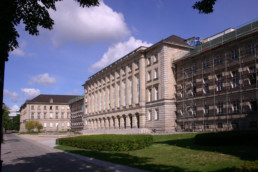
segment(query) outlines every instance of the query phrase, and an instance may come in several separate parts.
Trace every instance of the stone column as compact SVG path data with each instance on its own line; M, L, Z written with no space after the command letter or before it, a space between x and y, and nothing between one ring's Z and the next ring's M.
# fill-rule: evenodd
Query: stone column
M122 117L120 117L120 129L124 129L124 118Z
M137 120L136 115L133 115L132 118L132 126L133 128L137 128Z
M142 114L139 114L140 126L140 128L144 128L145 126L146 119L145 114L146 113Z
M118 129L119 129L119 126L118 119L119 118L115 117L115 128Z
M130 116L128 116L130 115L126 116L126 128L129 129L131 128L130 121Z
M113 129L113 119L112 118L108 119L110 120L110 129Z
M145 74L145 59L144 54L142 54L139 61L139 71L140 87L140 106L144 106L146 101L145 98L145 94L146 90L145 81L146 80L145 77L146 77Z

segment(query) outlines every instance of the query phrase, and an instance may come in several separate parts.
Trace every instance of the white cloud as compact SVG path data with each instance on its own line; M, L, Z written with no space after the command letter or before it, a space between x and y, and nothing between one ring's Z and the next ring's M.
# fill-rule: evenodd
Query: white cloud
M19 47L15 49L10 53L17 56L24 56L25 54L24 50L26 47L27 46L27 42L26 41L22 41L19 45Z
M99 70L105 67L122 57L130 52L135 49L141 46L145 46L148 47L152 45L152 44L145 42L144 42L141 40L137 40L133 37L130 37L128 41L122 42L120 42L108 48L107 52L105 52L101 59L94 64L90 67L89 72L94 72L97 70Z
M31 99L39 95L40 94L40 90L39 89L29 88L22 88L21 90L24 95L28 98Z
M72 92L69 92L66 94L71 95L78 95L79 94L79 90L77 89L73 89Z
M51 85L56 83L56 79L54 77L50 77L48 73L43 73L45 74L41 74L31 77L31 78L28 82L29 85L33 85L35 83L40 84L46 86Z
M10 110L10 112L9 116L12 116L13 117L17 115L18 114L20 113L16 111L19 111L20 107L17 105L13 105Z
M4 98L9 99L13 102L15 103L19 101L20 97L16 92L11 92L5 89L4 90Z
M70 41L82 42L93 43L99 41L119 41L124 38L130 34L130 32L124 20L122 13L117 12L112 9L108 6L102 1L100 1L100 5L97 7L84 8L80 7L78 3L73 1L67 0L56 4L57 10L55 11L50 11L51 17L54 19L55 23L53 31L50 32L53 34L52 39L54 46L60 46L62 43Z

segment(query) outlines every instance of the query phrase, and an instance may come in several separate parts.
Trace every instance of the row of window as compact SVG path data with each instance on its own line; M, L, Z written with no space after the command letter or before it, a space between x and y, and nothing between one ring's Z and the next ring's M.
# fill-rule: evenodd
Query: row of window
M158 61L158 54L155 54L153 58L153 63L157 63ZM152 64L152 60L151 57L148 57L147 60L147 64L148 66Z
M249 78L248 76L249 81L249 85L255 85L257 81L256 67L254 66L250 67L249 68ZM239 88L240 85L239 80L239 72L237 71L232 71L231 75L232 75L231 89L232 88ZM216 84L217 86L216 91L222 91L223 89L223 83L222 74L218 74L217 76L216 74ZM209 93L209 80L208 78L204 78L203 81L203 91L205 94ZM193 96L195 96L197 92L196 82L194 82L192 88ZM182 91L181 96L184 97L184 89L182 89Z
M237 49L232 49L230 52L230 58L233 60L235 60L239 58L239 50ZM215 56L213 60L214 60L214 64L221 64L223 61L223 57L222 55L218 55L216 56ZM247 53L250 54L254 54L255 52L255 44L253 43L248 45ZM204 69L209 67L209 61L208 59L204 59L202 63L202 68ZM196 72L197 69L196 64L197 63L193 63L191 66L192 72ZM183 73L183 70L182 71Z
M52 123L50 122L49 124L45 122L43 123L43 127L49 127L47 126L52 127L54 127L54 123ZM59 126L59 123L55 123L55 127L65 127L65 123L61 123ZM70 127L70 123L68 121L66 124L67 127Z
M158 79L159 74L158 73L158 68L154 69L154 74L153 79ZM147 81L151 81L152 79L152 71L148 71L147 76Z
M230 104L232 104L232 112L235 113L239 113L240 111L240 102L238 101L234 101ZM257 112L258 108L257 107L257 100L252 99L249 103L248 105L251 111L256 112ZM222 103L218 103L217 106L217 114L223 114L224 112L224 104ZM203 111L205 115L208 115L210 112L210 105L204 105ZM197 107L195 106L193 106L192 109L192 115L196 115L197 111ZM181 114L182 115L183 115L182 111Z
M31 119L41 119L41 113L36 113L38 114L31 113ZM47 117L47 113L45 113L44 112L43 117L42 119L46 119ZM53 119L53 113L50 113L49 115L49 119ZM65 114L63 113L62 112L60 118L63 119L65 118ZM58 119L59 118L59 114L57 112L55 115L55 119ZM67 113L67 117L69 120L70 116L70 113Z
M148 110L148 112L147 116L149 121L151 121L153 118L153 114L154 116L154 120L159 120L159 110L157 109L153 109L155 110Z
M39 104L37 107L37 110L41 110L41 106ZM53 110L54 108L54 106L49 106L49 110ZM43 106L43 110L47 110L47 106ZM55 106L55 109L58 110L59 108L59 106ZM65 106L61 106L61 109L64 110L65 108ZM34 110L34 106L32 104L31 109L32 110ZM70 109L68 105L67 108L68 111Z
M159 98L159 93L158 86L157 86L153 88L149 88L147 92L148 93L148 97L147 101L149 102L158 100ZM152 97L152 91L154 88L154 100Z

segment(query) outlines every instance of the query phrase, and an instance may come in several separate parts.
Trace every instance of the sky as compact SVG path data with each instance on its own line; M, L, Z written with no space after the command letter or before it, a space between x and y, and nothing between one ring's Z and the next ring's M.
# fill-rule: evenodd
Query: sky
M196 0L100 0L99 7L81 8L76 1L68 0L56 3L57 11L49 10L50 16L55 22L53 29L49 30L39 28L40 36L31 36L26 32L22 23L16 27L20 35L19 40L19 47L10 53L9 60L6 64L4 90L4 103L16 112L27 99L31 99L40 94L58 94L83 95L83 88L82 86L89 77L103 68L140 46L150 46L172 35L176 35L186 39L195 36L206 38L231 27L234 28L258 18L258 0L218 0L214 7L214 12L210 14L200 14L192 8Z

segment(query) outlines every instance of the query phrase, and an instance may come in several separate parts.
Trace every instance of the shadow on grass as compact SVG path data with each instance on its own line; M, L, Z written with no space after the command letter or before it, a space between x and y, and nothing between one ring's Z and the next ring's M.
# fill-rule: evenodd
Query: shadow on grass
M242 145L222 146L202 146L195 143L195 138L193 137L194 138L190 138L178 140L171 140L156 142L155 143L172 145L189 149L206 151L213 152L217 152L238 157L242 160L248 160L253 161L258 159L258 152L257 145Z
M176 166L170 166L158 164L152 164L151 162L152 158L141 157L133 156L127 153L111 152L103 152L92 151L65 146L58 146L55 148L59 149L64 150L65 147L65 151L72 153L77 154L84 156L96 158L97 159L115 163L140 169L151 171L174 172L181 172L190 171Z

